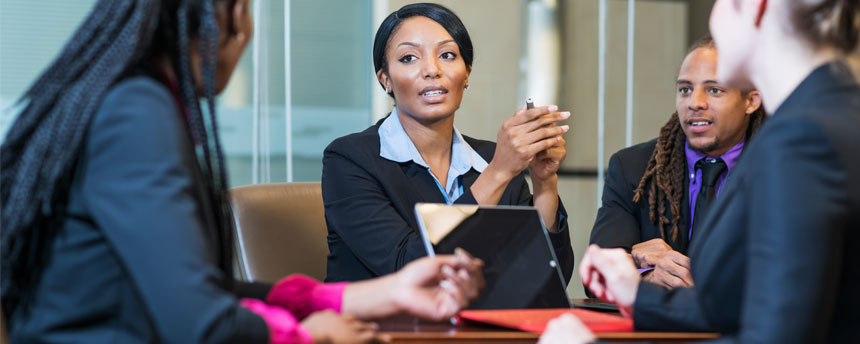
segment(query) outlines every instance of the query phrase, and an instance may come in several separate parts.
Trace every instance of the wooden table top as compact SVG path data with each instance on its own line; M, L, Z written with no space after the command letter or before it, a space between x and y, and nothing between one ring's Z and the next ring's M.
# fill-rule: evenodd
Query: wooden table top
M429 322L410 317L397 317L379 321L380 331L391 337L393 343L410 343L414 344L433 343L535 343L539 336L538 334L514 330L481 323L467 321L462 324L457 324ZM716 333L647 332L606 332L595 334L601 342L633 342L642 341L667 343L714 339L719 337Z

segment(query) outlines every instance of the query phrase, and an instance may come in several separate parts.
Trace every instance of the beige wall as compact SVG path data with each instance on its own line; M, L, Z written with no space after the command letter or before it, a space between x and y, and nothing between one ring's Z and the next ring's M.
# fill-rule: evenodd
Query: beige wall
M634 105L633 144L653 139L674 109L675 79L687 45L687 4L679 2L658 2L638 1L636 5L634 76ZM567 136L569 153L564 166L572 168L597 168L598 52L598 2L591 0L571 0L564 9L565 65L563 84L562 107L573 110L572 130ZM608 6L607 31L607 65L605 141L605 163L616 150L624 148L625 141L627 6L624 1L609 1ZM569 213L572 244L577 256L577 266L587 245L597 209L597 179L579 178L561 180L559 191ZM579 278L575 275L567 291L573 297L585 297Z
M637 1L636 35L634 65L634 104L633 143L642 142L655 137L659 129L674 109L674 82L687 45L686 24L687 5L683 3ZM597 164L598 58L598 1L576 0L568 3L564 30L566 45L566 67L564 80L563 107L573 109L572 135L568 135L569 153L564 166L579 168L595 168ZM627 7L625 2L610 1L608 8L607 37L606 136L605 159L624 146L625 140Z

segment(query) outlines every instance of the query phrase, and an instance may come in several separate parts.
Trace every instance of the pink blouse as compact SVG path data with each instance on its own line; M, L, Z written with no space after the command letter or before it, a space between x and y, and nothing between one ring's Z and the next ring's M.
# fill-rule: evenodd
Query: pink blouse
M341 309L343 292L348 282L325 284L307 276L299 274L295 274L286 277L275 284L268 294L265 301L244 298L240 300L240 305L260 316L264 319L269 329L270 343L275 344L297 343L306 344L314 343L310 333L300 325L300 320L315 312L328 309L340 313Z

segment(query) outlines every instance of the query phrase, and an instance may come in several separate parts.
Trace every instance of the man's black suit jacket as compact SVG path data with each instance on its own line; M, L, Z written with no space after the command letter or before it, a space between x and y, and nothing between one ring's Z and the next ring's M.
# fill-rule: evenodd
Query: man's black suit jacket
M644 174L651 156L655 149L657 140L653 140L623 149L613 155L610 160L602 198L602 205L598 212L591 234L590 242L604 248L623 248L629 252L633 245L656 238L662 238L659 226L650 220L650 207L648 202L650 181L638 202L633 202L634 192ZM667 225L665 240L674 250L686 255L688 245L689 209L688 183L685 182L681 206L681 214L677 237L673 240L670 234L670 229ZM673 215L667 201L665 216L671 220ZM686 159L684 163L686 172Z
M704 229L693 242L689 250L695 287L667 290L646 282L640 284L634 307L634 324L638 329L719 331L724 334L723 341L750 343L818 343L823 342L860 343L860 249L860 141L860 90L849 69L840 62L822 66L811 73L774 113L748 147L705 222Z
M414 205L419 202L446 203L437 184L426 168L413 162L399 163L380 157L380 140L378 132L380 122L366 130L336 139L325 149L323 161L322 189L330 252L327 263L327 282L364 280L397 271L408 262L427 255L414 214ZM566 281L572 276L574 256L570 242L566 213L560 201L557 222L558 232L549 234ZM498 205L532 205L532 196L522 172L508 183ZM478 204L469 189L481 173L472 169L462 177L463 193L454 204ZM495 143L464 136L465 141L488 162L494 157Z

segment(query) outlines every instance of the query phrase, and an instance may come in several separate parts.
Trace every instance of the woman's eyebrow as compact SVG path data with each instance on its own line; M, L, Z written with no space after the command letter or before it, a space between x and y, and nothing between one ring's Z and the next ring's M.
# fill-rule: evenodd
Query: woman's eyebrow
M406 41L408 42L403 42L397 45L397 47L399 47L403 45L413 46L414 47L418 47L419 45L418 43L412 42Z

